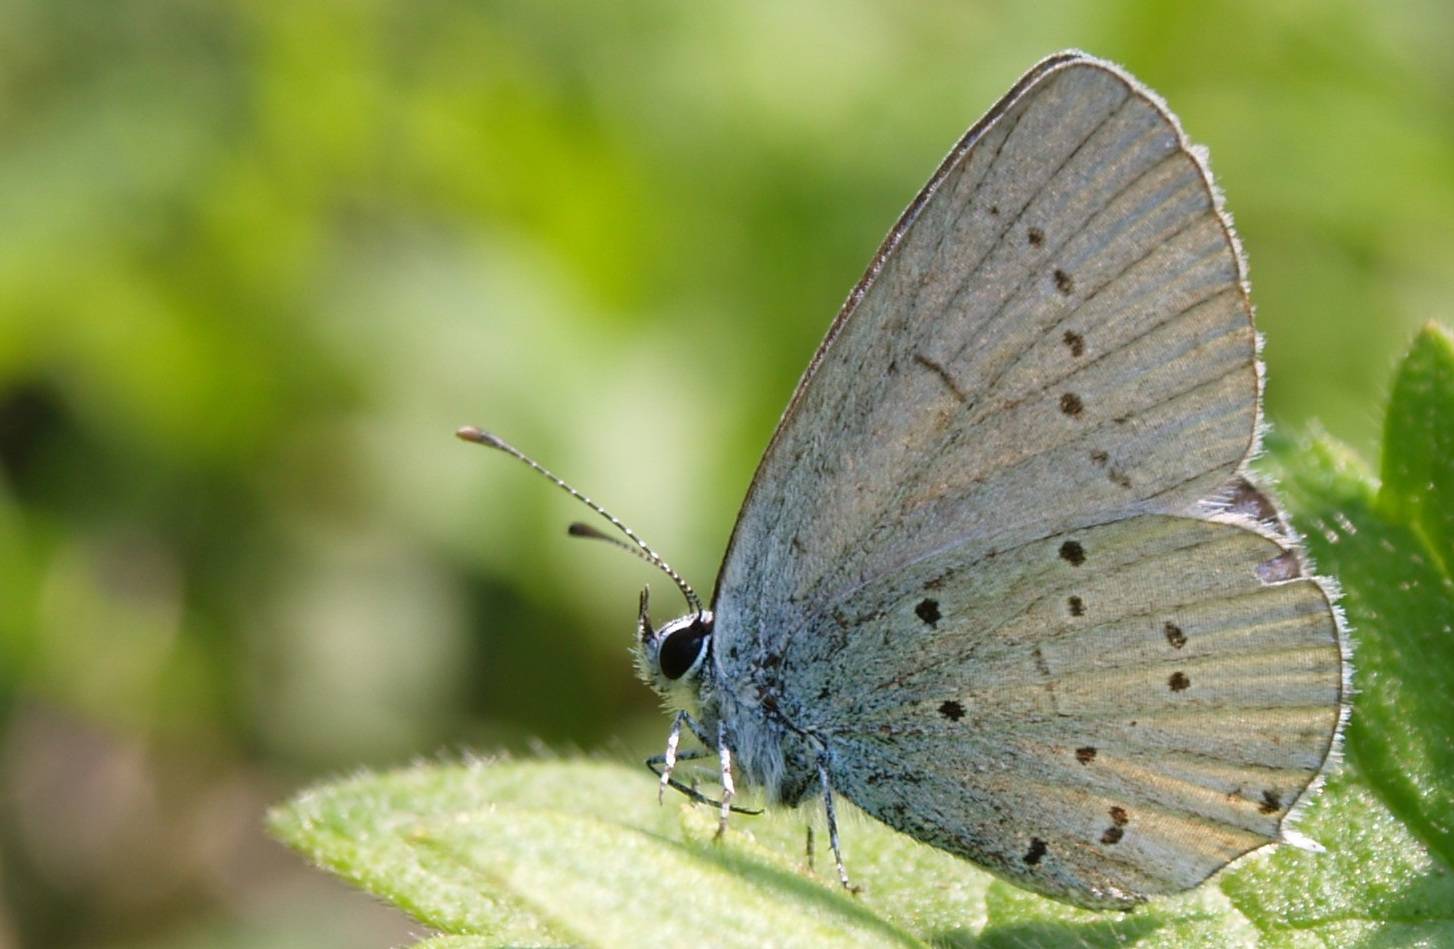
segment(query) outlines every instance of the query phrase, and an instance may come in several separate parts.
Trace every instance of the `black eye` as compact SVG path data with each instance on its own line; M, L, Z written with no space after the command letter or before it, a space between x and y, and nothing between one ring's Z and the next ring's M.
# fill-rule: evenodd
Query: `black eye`
M666 636L660 647L658 661L662 673L668 680L675 680L686 674L701 653L706 639L710 634L710 626L701 622L694 622L691 626L674 631Z

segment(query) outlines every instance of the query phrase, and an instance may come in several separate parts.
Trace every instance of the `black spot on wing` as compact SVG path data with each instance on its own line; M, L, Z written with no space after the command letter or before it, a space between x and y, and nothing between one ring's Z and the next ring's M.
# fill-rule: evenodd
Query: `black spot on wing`
M941 617L938 601L931 598L925 598L915 608L915 614L926 624L934 628Z
M1282 808L1282 804L1280 795L1275 789L1268 789L1263 791L1262 800L1258 808L1260 813L1267 814L1275 813Z
M1072 293L1074 289L1074 282L1072 276L1065 271L1060 269L1056 269L1053 275L1055 284L1058 291L1064 295L1068 295Z
M1113 845L1119 842L1124 836L1124 827L1129 823L1130 817L1125 808L1120 806L1113 806L1108 810L1113 824L1102 833L1101 843L1108 845Z
M1191 684L1189 677L1183 672L1177 671L1170 676L1168 683L1170 690L1174 692L1180 692L1186 690Z
M1076 417L1082 414L1084 407L1082 399L1074 393L1063 393L1059 400L1059 407L1062 413L1071 417Z
M1086 554L1082 545L1078 541L1069 540L1062 543L1059 549L1059 557L1074 566L1079 566L1086 560Z
M1164 625L1163 631L1166 639L1173 649L1180 649L1187 643L1187 637L1181 628L1174 623L1167 621Z
M1079 617L1084 615L1085 609L1084 602L1081 597L1072 595L1067 600L1067 607L1071 616Z
M1075 758L1083 765L1089 765L1095 758L1098 750L1092 746L1085 746L1075 750Z
M1133 486L1131 480L1119 467L1111 466L1107 473L1108 480L1120 487L1128 490ZM1104 468L1109 464L1110 456L1108 452L1102 449L1093 449L1088 457L1096 467Z
M1048 851L1046 842L1039 838L1031 838L1029 847L1023 859L1026 864L1032 866L1038 864Z
M1062 336L1063 343L1069 348L1070 352L1073 357L1078 357L1082 356L1085 350L1085 342L1083 336L1067 329Z
M963 706L960 702L953 700L947 700L939 705L939 713L949 720L956 722L962 719L965 714L965 710Z
M1027 234L1027 238L1028 242L1031 246L1038 247L1044 243L1045 237L1043 230L1037 227L1029 227Z

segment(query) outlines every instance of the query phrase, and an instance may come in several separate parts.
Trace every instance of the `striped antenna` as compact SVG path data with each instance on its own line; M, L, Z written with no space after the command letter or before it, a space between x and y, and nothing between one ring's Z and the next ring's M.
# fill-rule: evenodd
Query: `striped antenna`
M681 592L691 610L699 614L703 612L702 602L688 583L628 526L601 506L587 497L550 471L496 435L471 426L457 429L456 436L463 440L499 450L519 460L604 518L634 543L633 548L583 524L571 524L570 535L608 541L624 548L655 566L671 578Z

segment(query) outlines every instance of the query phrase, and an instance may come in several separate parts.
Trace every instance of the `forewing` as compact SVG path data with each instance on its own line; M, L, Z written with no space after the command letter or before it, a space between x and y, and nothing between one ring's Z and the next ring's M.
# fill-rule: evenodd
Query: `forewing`
M1204 167L1158 99L1116 68L1078 54L1064 54L1039 65L961 141L888 238L800 383L749 491L720 575L715 603L721 640L750 640L742 659L765 657L865 584L950 547L981 554L1072 529L1145 512L1186 513L1231 477L1254 444L1259 390L1256 348L1238 253Z
M1251 522L1140 515L975 557L949 551L863 588L839 606L828 633L792 640L782 666L794 686L782 711L802 728L828 737L832 784L871 814L915 837L972 860L1028 888L1084 905L1122 905L1193 886L1239 855L1278 839L1289 810L1319 776L1332 749L1345 697L1339 633L1327 593L1316 580L1300 576L1295 553Z

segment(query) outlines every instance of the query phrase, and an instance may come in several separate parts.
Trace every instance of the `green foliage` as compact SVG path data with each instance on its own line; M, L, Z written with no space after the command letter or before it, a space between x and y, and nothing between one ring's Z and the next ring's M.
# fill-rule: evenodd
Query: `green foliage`
M1349 451L1323 435L1276 445L1268 466L1321 568L1341 579L1347 616L1356 632L1359 691L1348 739L1350 757L1303 814L1298 829L1328 850L1320 855L1285 847L1247 858L1197 890L1119 915L1081 911L1031 895L864 817L849 817L844 828L847 858L865 892L856 898L804 865L801 816L785 812L738 820L724 841L714 841L715 813L675 797L658 808L649 776L639 769L596 761L479 761L362 775L306 793L272 814L272 831L321 865L406 909L445 935L426 943L435 948L547 942L629 945L711 942L788 945L933 943L987 946L1387 945L1454 942L1454 839L1447 815L1454 812L1454 700L1446 670L1454 667L1454 601L1445 542L1454 512L1449 446L1454 423L1454 350L1447 335L1432 325L1420 336L1399 371L1389 409L1381 489Z
M1360 771L1388 805L1445 864L1454 865L1454 681L1454 594L1449 527L1454 521L1454 349L1446 331L1431 325L1419 335L1397 374L1387 415L1381 488L1349 452L1324 436L1279 450L1275 467L1284 500L1289 504L1319 567L1339 579L1348 595L1343 603L1355 635L1356 711L1348 731L1348 751Z
M1409 523L1446 580L1454 569L1454 423L1454 339L1440 327L1431 323L1419 336L1397 376L1388 416L1379 503L1393 519Z

